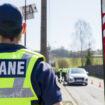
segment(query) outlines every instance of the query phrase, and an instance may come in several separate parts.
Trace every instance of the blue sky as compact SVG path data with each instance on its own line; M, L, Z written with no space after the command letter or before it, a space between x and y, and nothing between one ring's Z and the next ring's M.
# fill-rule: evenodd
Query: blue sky
M93 43L92 47L94 50L97 49L102 49L102 45L101 26L101 17L100 4L100 0L48 0L48 6L47 4L48 10L47 20L48 24L48 31L47 33L48 37L47 42L51 47L53 49L63 46L65 48L69 50L80 50L80 48L79 44L74 43L77 42L78 42L79 39L74 40L73 34L75 31L75 23L80 19L86 21L90 26L92 30L92 36L94 40ZM35 13L35 18L30 20L27 20L27 47L34 50L39 50L40 48L40 37L41 13L41 0L27 0L27 4L36 3L36 4L38 11L39 12ZM0 4L8 2L14 4L19 7L23 5L24 5L24 0L0 0Z

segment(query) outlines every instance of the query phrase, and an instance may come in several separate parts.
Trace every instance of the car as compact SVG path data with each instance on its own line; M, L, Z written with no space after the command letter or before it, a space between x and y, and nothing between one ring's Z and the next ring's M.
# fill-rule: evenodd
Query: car
M88 85L88 72L85 72L87 71L83 68L70 68L69 70L68 68L67 78L67 82L69 85L72 84L77 84Z

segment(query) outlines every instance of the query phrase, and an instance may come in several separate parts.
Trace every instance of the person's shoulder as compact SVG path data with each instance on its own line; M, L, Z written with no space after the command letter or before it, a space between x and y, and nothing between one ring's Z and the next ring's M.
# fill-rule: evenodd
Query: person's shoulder
M20 50L34 55L38 55L43 56L43 55L35 51L33 51L29 49L20 49Z
M48 71L46 72L52 71L52 67L46 62L44 61L40 61L37 66L37 69L41 69L43 71L41 72L45 72Z
M36 81L38 83L44 83L44 81L48 81L53 78L54 78L54 72L52 68L49 64L44 61L41 60L43 59L39 59L34 66L32 74L32 80Z
M33 51L29 49L20 49L21 52L25 52L27 56L28 55L33 57L42 58L45 62L45 57L41 54L37 52Z
M39 59L36 63L33 69L34 78L36 75L36 78L39 78L40 76L40 80L44 81L43 80L43 78L48 77L48 79L50 74L50 76L55 74L51 66L46 62L41 59Z

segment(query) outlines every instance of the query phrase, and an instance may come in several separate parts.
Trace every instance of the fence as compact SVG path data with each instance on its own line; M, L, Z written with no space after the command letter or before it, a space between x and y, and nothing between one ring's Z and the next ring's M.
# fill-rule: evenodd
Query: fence
M94 76L101 78L104 78L104 70L103 65L98 65L94 66L84 66L81 68L85 68L88 73L89 71L89 75Z

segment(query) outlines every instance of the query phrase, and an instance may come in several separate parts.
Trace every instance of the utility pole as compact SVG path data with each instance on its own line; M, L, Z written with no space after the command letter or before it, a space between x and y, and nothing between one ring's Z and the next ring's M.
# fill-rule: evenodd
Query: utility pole
M102 24L102 33L103 31L102 35L102 39L103 51L103 63L104 77L105 77L105 43L104 45L105 41L104 43L105 33L105 26L104 28L105 21L105 17L104 19L105 15L105 1L103 0L101 0L101 13L102 15L101 16L102 20L101 18ZM104 100L105 98L105 87L104 89ZM104 80L104 88L105 86L105 79Z
M48 58L47 47L47 0L41 0L41 45L40 43L41 47L40 45L41 50L41 54L43 54L46 58L47 63L48 62Z
M27 1L25 0L25 25L26 23L26 18L27 14L26 13L26 9ZM26 46L26 33L25 31L24 42L25 48Z

